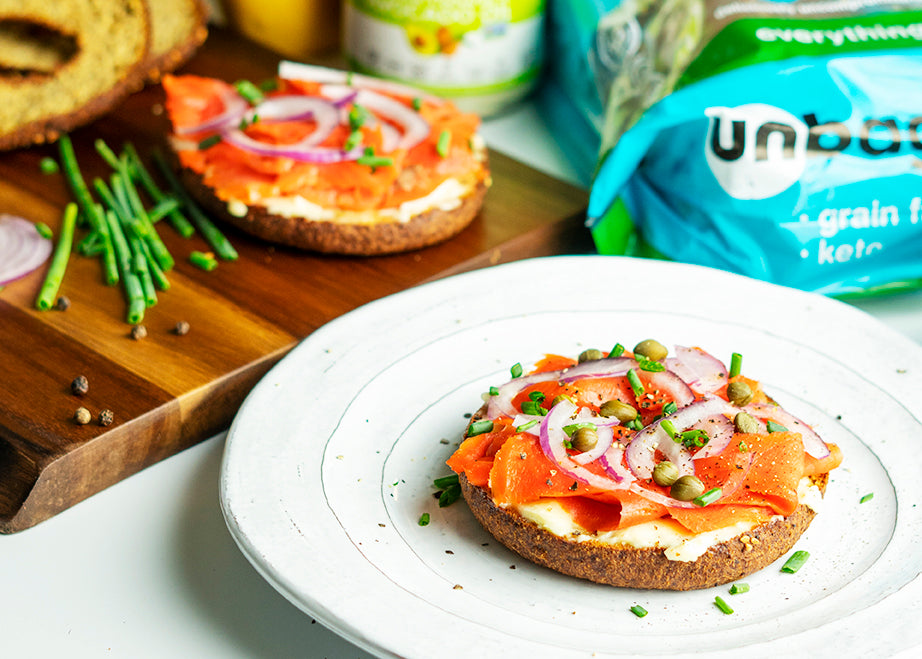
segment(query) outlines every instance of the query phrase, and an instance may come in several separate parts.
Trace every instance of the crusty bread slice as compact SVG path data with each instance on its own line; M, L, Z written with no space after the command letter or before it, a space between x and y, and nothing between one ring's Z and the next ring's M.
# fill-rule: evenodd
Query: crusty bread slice
M618 587L683 591L707 588L731 582L762 569L790 550L816 516L812 509L802 504L789 516L767 522L731 539L712 546L694 562L668 560L663 549L640 549L625 545L619 546L591 540L573 540L553 534L510 509L497 506L486 489L472 485L463 473L459 477L463 495L475 517L486 530L504 545L527 560L567 575ZM813 478L815 483L824 492L828 474Z
M181 174L185 186L198 202L216 216L250 234L271 242L324 253L367 256L397 253L433 245L453 237L469 225L479 212L489 185L490 178L481 171L471 173L462 183L466 191L459 199L455 207L448 209L433 207L414 215L406 221L373 211L353 212L338 212L334 220L315 220L302 217L288 217L269 212L266 207L255 204L249 205L245 214L230 214L227 203L218 198L210 187L204 184L201 175L183 168ZM485 171L488 165L485 159L482 164Z
M0 0L0 25L7 25L6 36L26 26L58 36L52 43L71 42L76 46L73 55L54 65L54 53L50 54L51 71L23 70L21 59L17 65L5 65L0 55L0 150L57 139L59 135L104 113L116 103L143 84L144 73L143 64L148 54L150 39L150 22L145 0L83 0L71 2L43 2L39 0ZM41 46L37 40L31 46Z
M155 82L164 74L175 70L185 62L207 38L207 9L202 0L149 0L149 10L152 28L152 37L149 55L144 65L148 79Z
M102 115L131 93L184 63L205 40L207 11L201 0L76 0L65 2L52 2L37 0L0 0L0 150L53 141L59 136Z

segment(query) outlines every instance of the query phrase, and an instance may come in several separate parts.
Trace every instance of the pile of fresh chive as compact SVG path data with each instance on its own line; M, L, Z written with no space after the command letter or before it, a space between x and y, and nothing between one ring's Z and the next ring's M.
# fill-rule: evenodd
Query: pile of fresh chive
M218 265L215 256L224 260L235 260L239 255L224 235L191 199L161 154L155 151L152 158L171 189L163 192L146 168L133 145L128 142L118 155L101 139L95 141L96 150L112 169L109 181L96 177L91 183L100 201L94 200L78 165L71 140L65 135L59 139L61 169L77 201L66 208L53 259L36 302L37 309L46 310L52 308L67 265L77 226L87 227L87 234L76 244L76 251L83 256L101 258L105 283L112 286L121 283L127 302L126 321L131 324L141 323L147 308L157 304L157 291L166 291L171 287L166 275L176 262L159 235L157 225L165 218L182 237L190 238L197 230L212 248L214 255L195 251L190 254L190 262L203 269L212 270ZM150 203L144 204L139 187L143 189Z

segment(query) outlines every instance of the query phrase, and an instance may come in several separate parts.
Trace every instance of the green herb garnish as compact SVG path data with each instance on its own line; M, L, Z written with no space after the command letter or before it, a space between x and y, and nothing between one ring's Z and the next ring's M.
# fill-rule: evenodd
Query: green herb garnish
M661 372L665 371L665 366L661 363L657 361L649 359L643 355L635 354L635 359L638 363L639 369L649 372Z
M564 425L562 429L567 436L572 436L574 432L575 432L581 428L588 428L592 430L597 430L597 426L593 423L589 422L581 422L579 423Z
M536 402L541 402L545 400L547 396L543 392L539 391L531 391L528 395L529 399Z
M53 239L53 233L49 226L42 222L35 222L35 228L38 234L42 237L46 239Z
M621 344L617 343L611 350L609 353L609 358L616 358L622 356L625 351L625 347Z
M521 432L527 430L532 427L539 424L541 422L536 419L532 419L522 424L515 427L516 432Z
M356 160L358 164L371 167L373 171L379 167L393 166L393 161L392 157L374 155L372 148L366 148L365 153Z
M446 476L437 478L433 481L433 485L438 489L445 489L454 485L459 485L459 476L456 474L451 474Z
M427 526L430 522L430 517L429 513L425 512L421 514L421 515L418 521L419 526Z
M414 97L412 100L411 104L413 109L418 112L421 109L422 105L422 99L419 97Z
M630 611L635 615L640 618L645 617L648 613L646 609L639 605L635 605L630 607Z
M277 79L272 78L261 81L258 86L260 91L266 93L277 90L279 87L279 83Z
M40 169L43 174L53 174L59 172L60 168L58 162L54 158L50 157L43 157L40 162Z
M215 134L203 139L199 142L197 146L198 150L206 150L216 145L221 141L221 137L219 134Z
M369 111L365 107L355 103L350 109L348 113L348 119L351 132L352 131L356 131L363 126L368 119L370 115Z
M742 359L742 355L734 352L731 356L731 363L729 371L729 377L732 378L740 375Z
M678 406L674 401L670 401L663 406L662 410L663 414L668 416L674 413L678 410Z
M734 595L748 592L750 589L748 584L744 583L738 583L732 585L729 590L729 593Z
M494 426L493 421L488 419L483 419L472 422L469 426L467 432L467 436L470 437L486 433L492 431Z
M436 149L440 157L445 158L448 154L450 149L452 136L451 132L447 130L443 130L440 134L438 138Z
M714 602L718 609L725 614L729 615L734 612L732 608L719 596L716 596Z
M645 393L645 389L643 384L640 380L639 377L633 368L627 371L627 378L634 394L639 397Z
M781 572L790 573L796 573L805 563L809 557L809 552L803 550L799 550L793 553L781 568Z
M71 251L78 212L78 205L72 202L66 205L58 240L51 260L51 264L47 272L38 296L36 300L36 307L41 310L48 310L53 306L68 263Z
M489 395L491 396L495 396L499 395L499 388L495 386L490 386L489 391Z
M523 373L523 368L521 363L515 363L510 369L510 373L512 378L516 378L520 377Z
M677 431L674 425L671 420L667 419L663 419L660 423L660 427L675 441L680 441Z
M213 254L199 251L192 251L189 256L190 263L199 268L206 271L211 271L218 267L218 263Z
M766 421L766 428L769 433L780 432L785 432L789 430L782 425L770 420Z
M254 106L263 101L264 95L260 88L255 85L251 82L247 80L240 80L234 83L234 86L238 94L246 100L249 104Z
M718 500L722 495L722 490L719 488L713 488L693 499L693 504L700 507L704 507Z
M462 494L460 485L454 485L443 490L439 496L438 501L439 507L445 507L450 505L458 500Z
M524 414L535 415L540 415L542 416L547 414L548 410L542 407L537 401L532 400L522 401L521 409Z
M866 494L860 498L859 503L864 503L870 500L874 497L874 493L870 493Z
M680 433L678 438L685 448L689 448L702 447L709 441L709 437L706 431L699 429L692 429Z
M345 141L343 148L346 151L350 151L360 146L363 138L363 134L360 130L356 129L351 132Z

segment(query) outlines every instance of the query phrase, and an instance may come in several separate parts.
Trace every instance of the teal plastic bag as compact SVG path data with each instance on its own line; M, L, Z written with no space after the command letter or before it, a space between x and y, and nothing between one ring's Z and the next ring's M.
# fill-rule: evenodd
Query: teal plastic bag
M599 3L567 3L572 11L591 4L598 16L585 58L584 77L593 80L604 115L599 130L600 158L591 189L588 222L600 253L652 255L715 267L788 286L841 297L920 287L922 274L922 2L885 3L828 1L694 2L639 1L614 3L601 12ZM555 3L551 29L581 30L561 2Z

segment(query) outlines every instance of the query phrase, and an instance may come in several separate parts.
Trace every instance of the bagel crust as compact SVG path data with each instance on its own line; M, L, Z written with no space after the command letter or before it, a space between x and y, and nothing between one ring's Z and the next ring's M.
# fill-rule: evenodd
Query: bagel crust
M488 177L473 184L456 208L446 210L436 207L415 215L406 222L381 215L376 222L353 223L340 221L316 220L300 217L288 217L274 214L258 204L249 205L246 214L238 217L228 212L227 203L217 197L212 189L203 183L202 175L183 167L181 171L184 184L197 201L215 215L245 232L267 241L313 251L336 254L369 256L397 253L434 245L455 236L470 224L480 211L489 183Z
M816 512L802 503L790 516L771 520L731 539L712 546L695 561L687 562L667 559L663 548L637 548L627 545L614 545L592 540L571 540L549 532L512 510L497 506L486 489L471 484L463 473L459 477L463 495L475 517L486 530L505 546L529 561L567 575L617 587L682 591L707 588L727 583L758 571L770 564L792 548L814 518ZM821 491L825 489L827 474L813 479Z

